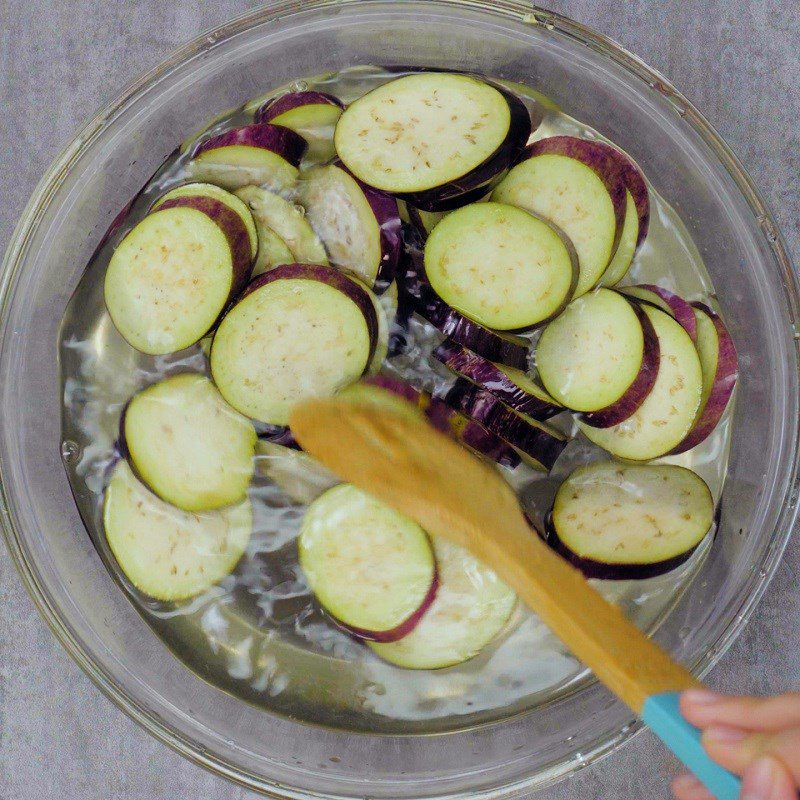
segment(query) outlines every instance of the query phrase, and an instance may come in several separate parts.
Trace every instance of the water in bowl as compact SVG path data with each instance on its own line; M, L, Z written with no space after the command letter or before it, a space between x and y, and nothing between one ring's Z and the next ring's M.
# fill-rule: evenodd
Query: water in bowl
M316 606L298 563L295 542L304 509L262 476L255 480L250 492L255 512L254 532L247 551L234 573L204 594L180 605L155 601L139 593L120 572L108 548L102 526L102 493L117 454L116 446L121 408L134 392L170 374L187 369L208 373L207 359L200 345L170 356L150 357L136 352L118 335L103 305L103 276L113 248L160 194L186 181L187 146L170 157L136 198L120 226L99 246L70 302L60 330L63 458L81 515L100 556L152 629L186 666L217 687L267 710L310 722L364 733L417 733L453 730L500 719L550 701L591 678L534 615L518 609L502 636L475 659L442 671L414 672L390 666L330 624ZM713 288L700 256L679 216L651 187L650 231L624 283L656 282L688 298L713 302ZM654 630L695 575L714 532L683 566L661 577L637 581L597 581L598 589L621 605L642 629ZM579 436L570 443L550 477L522 465L507 475L534 520L547 510L560 480L576 465L608 456ZM426 356L442 338L431 326L414 317L405 353L390 360L384 367L432 390L450 381L446 370ZM722 490L729 445L729 412L711 437L688 453L660 461L682 464L698 472L708 483L718 502ZM266 96L291 88L327 91L349 102L396 75L375 67L356 67L275 89ZM545 115L533 138L563 134L603 138L586 124L563 114L538 90L516 84L511 88ZM201 137L251 121L256 102L216 119ZM554 421L569 430L570 418L565 414Z

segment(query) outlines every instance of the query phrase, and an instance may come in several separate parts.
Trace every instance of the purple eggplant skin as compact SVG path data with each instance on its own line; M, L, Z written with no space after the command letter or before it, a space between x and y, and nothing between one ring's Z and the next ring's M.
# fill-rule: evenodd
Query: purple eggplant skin
M414 310L447 337L487 359L527 371L530 342L524 338L491 330L461 314L441 300L425 279L420 253L415 253L406 258L404 275L398 285L400 289L410 300Z
M410 634L417 626L436 598L441 583L436 569L429 590L418 609L402 622L390 630L380 631L375 631L348 625L327 612L326 613L337 627L361 641L368 641L384 643L395 642Z
M466 174L443 185L419 192L401 193L396 196L412 205L427 211L445 211L454 209L475 201L491 190L500 181L507 170L517 159L525 147L533 129L533 123L529 110L517 96L501 86L492 83L482 78L477 78L489 84L503 95L509 105L510 117L509 129L505 139L493 154L483 162Z
M667 573L686 562L696 550L700 543L681 554L670 559L652 563L606 563L582 557L567 547L558 535L552 520L552 514L548 513L545 523L545 531L542 537L549 547L575 567L588 579L615 580L635 580L656 577Z
M676 454L686 452L701 443L713 432L720 420L732 396L738 377L738 360L735 345L721 318L709 306L696 301L692 306L707 315L713 322L717 333L719 350L715 377L707 400L692 428L683 441L674 448L670 454Z
M380 374L363 379L365 383L382 388L403 398L424 411L426 418L430 425L441 432L453 437L475 451L500 464L513 469L520 463L519 455L508 445L478 423L460 414L438 398L421 391L403 379Z
M381 250L381 262L374 283L374 289L377 294L382 294L395 279L403 248L403 230L397 201L392 195L378 190L366 184L353 175L340 160L336 159L331 164L349 175L358 185L371 209L379 227Z
M636 209L639 224L636 247L638 249L646 237L649 227L650 212L649 193L643 173L637 164L625 153L609 144L597 141L593 143L601 150L606 152L619 163L622 173L622 178L633 199Z
M633 301L631 305L641 324L644 339L642 364L633 382L620 399L611 405L597 411L581 413L577 415L584 423L597 428L608 428L625 421L637 411L650 393L658 377L660 358L660 344L654 328L649 318Z
M683 327L695 344L697 337L697 323L690 303L671 291L653 284L640 284L629 288L641 289L653 293L664 302L677 322ZM649 302L643 298L634 298L640 302Z
M416 406L421 407L421 402L422 392L403 379L383 374L379 374L363 378L362 383L382 389L406 400Z
M370 349L365 367L366 370L373 359L378 339L378 321L375 305L364 287L341 272L329 266L311 264L293 263L279 266L254 278L245 288L237 300L239 302L264 286L277 280L286 279L319 281L341 292L356 304L364 317L370 341Z
M266 101L255 113L255 123L268 123L282 114L296 108L308 105L332 105L344 109L345 105L336 97L330 94L316 91L296 91L274 97Z
M227 131L199 144L193 153L193 157L205 152L230 146L247 146L269 150L280 156L293 166L297 168L308 145L305 139L291 129L278 125L266 123L256 123Z
M531 394L519 386L494 363L450 340L445 340L433 353L433 357L442 363L454 372L490 392L512 409L538 420L545 420L563 411L563 407Z
M240 215L221 201L207 196L197 195L188 195L170 199L160 205L153 213L157 214L172 208L182 207L195 209L205 214L216 223L225 236L231 251L233 274L229 299L235 298L245 286L252 270L252 248L250 236Z
M521 415L510 408L488 391L464 379L459 378L443 399L447 404L477 422L493 434L531 458L547 470L551 470L567 444L567 439L536 421Z
M579 161L592 169L603 183L611 198L616 221L616 234L612 254L616 251L623 228L627 199L622 167L615 152L609 152L610 148L599 142L566 135L559 135L535 141L525 149L521 161L537 156L546 154L559 155Z
M521 462L520 456L514 449L474 420L467 419L463 425L458 436L459 440L473 450L495 462L510 469L516 468Z

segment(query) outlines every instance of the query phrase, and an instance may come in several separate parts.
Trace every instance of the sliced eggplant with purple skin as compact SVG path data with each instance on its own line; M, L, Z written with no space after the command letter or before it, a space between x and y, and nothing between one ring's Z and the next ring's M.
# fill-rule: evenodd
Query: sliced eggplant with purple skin
M271 239L270 234L274 232L287 246L293 258L279 263L306 263L328 265L328 258L325 248L305 216L304 210L275 193L261 187L247 186L236 191L235 195L245 203L251 211L256 224L261 229L261 239ZM261 252L255 268L262 260Z
M525 373L520 370L492 362L478 355L450 340L445 340L433 353L433 357L460 376L485 389L514 410L540 420L545 420L563 411L564 407L553 398Z
M251 241L241 216L228 205L209 196L180 196L166 201L137 224L122 240L111 257L105 278L104 292L106 306L118 331L136 350L152 355L178 352L202 339L214 326L231 299L237 296L247 282L251 269Z
M126 461L119 460L104 494L103 519L106 538L120 569L135 588L153 598L164 601L181 601L199 595L231 573L245 551L253 529L253 511L249 500L215 511L201 512L187 512L170 505L153 494L136 477Z
M597 284L615 255L624 225L626 205L626 189L620 163L596 142L569 136L556 136L536 141L526 149L524 160L517 164L494 190L491 200L516 206L549 220L561 229L572 242L577 253L580 270L575 296L584 294Z
M599 289L574 300L560 316L544 329L536 348L536 361L538 372L546 390L560 403L573 411L587 412L586 422L602 428L617 424L633 414L644 401L655 383L659 364L659 343L649 319L636 304L610 289Z
M439 297L426 280L424 268L418 255L412 253L406 260L406 268L400 289L410 300L413 310L447 337L487 359L523 370L527 370L530 343L527 339L511 334L495 331L471 319L452 308Z
M319 603L341 627L361 639L384 642L397 641L412 631L435 599L438 586L436 562L429 537L417 523L350 484L342 484L327 491L310 505L304 517L298 541L300 564Z
M253 124L228 131L203 142L198 146L187 169L193 179L211 182L231 191L250 185L264 186L274 191L281 191L293 185L297 178L299 165L307 146L305 139L291 129L276 124Z
M183 185L169 191L158 199L151 208L151 212L157 210L166 202L177 197L196 196L206 196L220 201L229 207L240 216L247 230L251 244L251 258L256 260L259 244L259 238L254 218L249 208L235 195L213 184L196 182Z
M446 211L431 212L419 209L401 200L397 203L401 211L401 218L405 217L403 220L414 227L421 236L424 241L438 223L450 212Z
M656 383L660 361L660 347L658 338L648 316L641 310L634 306L634 310L641 324L644 338L642 365L633 382L621 398L609 406L598 411L579 413L579 418L587 424L597 428L610 427L621 423L634 414L644 402Z
M333 138L336 125L344 109L344 104L337 98L331 94L315 91L296 91L277 96L265 102L255 113L255 122L260 123L273 123L292 129L306 140L308 147L305 157L313 162L324 163L332 159L336 153L333 143Z
M701 303L693 303L692 308L696 318L697 328L696 345L702 371L702 393L700 407L691 430L682 442L672 450L672 454L682 453L700 444L714 431L730 401L738 378L738 363L735 345L720 316L707 306Z
M611 579L641 579L664 574L687 560L712 528L714 515L714 502L708 486L696 473L676 465L625 465L613 462L597 462L575 469L558 489L545 538L553 548L590 578Z
M554 428L511 409L490 392L464 379L458 379L443 398L448 405L479 423L490 432L519 451L524 460L536 468L548 471L552 468L568 442L567 438Z
M642 284L633 286L620 287L619 291L639 301L645 302L662 310L671 315L686 330L693 342L696 342L697 334L697 322L691 304L676 294L662 287L652 284Z
M325 246L332 264L350 271L357 275L379 294L385 291L395 276L402 246L402 225L396 200L391 196L374 189L355 178L341 164L331 164L304 171L299 184L299 198L306 210L306 218Z
M401 412L407 414L423 412L429 423L438 430L452 436L476 453L511 469L520 464L520 459L515 450L478 423L459 413L439 399L419 390L406 381L396 377L381 374L368 377L341 393L356 400L364 394L367 402L375 403L398 411L398 403L402 401L405 405ZM397 402L393 403L385 398L379 398L378 392L397 398Z
M223 397L240 413L270 425L286 425L292 405L306 398L332 396L338 390L362 376L372 363L379 331L375 304L370 292L361 284L335 269L321 265L292 264L279 266L253 280L233 307L227 312L215 334L210 355L211 374Z
M349 170L362 181L381 190L392 193L426 211L443 211L474 201L487 192L521 152L530 135L532 125L529 111L514 94L470 75L429 71L395 79L369 92L351 104L340 117L334 138L337 153Z
M437 225L425 243L424 266L427 279L435 293L453 308L490 329L505 331L526 331L558 315L571 299L577 280L577 262L571 244L552 225L515 206L494 202L472 204L452 212Z
M412 631L397 641L389 643L369 642L368 646L381 658L397 666L408 669L441 669L459 664L477 655L504 629L518 601L515 593L498 578L495 573L458 545L437 537L432 540L438 567L439 581L437 596Z
M647 461L665 455L682 442L692 427L701 401L702 375L698 354L687 332L671 316L657 308L644 304L640 307L650 319L659 342L660 358L656 381L646 398L634 414L619 424L604 428L593 427L579 419L577 424L588 439L614 456L633 461Z
M161 380L133 396L126 406L120 423L122 448L138 477L159 497L184 511L197 512L214 510L243 501L252 477L256 433L251 422L230 407L210 380L204 374L182 373Z
M626 189L626 201L624 223L616 253L599 282L603 286L612 286L618 283L628 272L636 252L646 237L649 226L649 193L643 173L636 163L625 153L609 144L597 141L595 145L599 149L606 152L619 163Z

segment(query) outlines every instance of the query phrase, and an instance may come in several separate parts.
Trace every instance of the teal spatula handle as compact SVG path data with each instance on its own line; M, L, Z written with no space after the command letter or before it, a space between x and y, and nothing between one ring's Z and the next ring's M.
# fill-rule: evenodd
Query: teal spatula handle
M700 731L685 720L679 711L679 692L669 692L649 697L643 708L642 719L661 740L706 787L719 800L738 800L741 788L740 779L711 760L702 748Z

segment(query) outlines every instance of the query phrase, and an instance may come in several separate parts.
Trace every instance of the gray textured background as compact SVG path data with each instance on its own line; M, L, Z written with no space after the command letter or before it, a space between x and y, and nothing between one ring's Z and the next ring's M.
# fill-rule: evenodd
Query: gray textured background
M796 0L591 0L550 3L550 7L600 29L663 73L698 106L742 160L773 209L796 259L800 246L800 9ZM0 0L0 249L5 247L14 225L38 178L84 120L124 86L189 38L259 4L242 0L177 0L169 4L158 0ZM61 649L38 616L7 558L0 558L0 800L198 800L231 800L255 797L197 768L148 737L98 692ZM743 635L710 676L713 684L733 690L772 691L800 681L800 541L795 540L766 596ZM536 796L543 799L592 798L666 798L668 778L675 769L648 734L642 735L615 756Z

